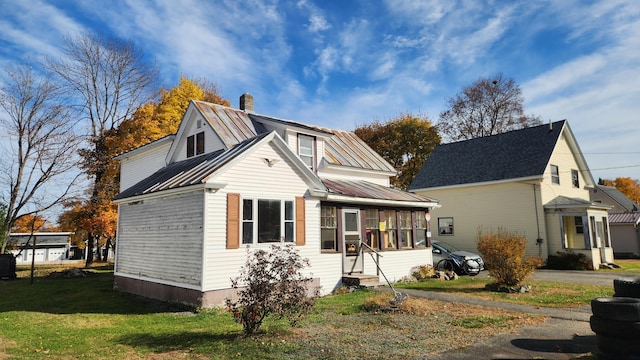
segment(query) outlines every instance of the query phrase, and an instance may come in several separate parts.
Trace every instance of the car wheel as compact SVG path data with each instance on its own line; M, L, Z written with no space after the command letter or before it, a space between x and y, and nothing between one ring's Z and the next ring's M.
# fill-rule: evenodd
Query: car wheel
M603 318L595 315L590 317L590 324L592 331L597 334L619 338L636 339L640 339L640 321L620 321Z
M596 298L591 301L592 314L607 319L621 321L629 321L633 322L640 321L640 299L625 297L609 297L605 298Z
M625 297L640 298L640 277L625 277L614 279L613 283L614 283L615 297Z

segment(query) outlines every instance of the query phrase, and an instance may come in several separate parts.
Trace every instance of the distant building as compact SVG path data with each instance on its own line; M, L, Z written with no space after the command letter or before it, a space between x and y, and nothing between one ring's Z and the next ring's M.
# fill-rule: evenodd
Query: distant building
M81 258L81 249L71 245L70 237L74 232L37 232L35 233L10 233L8 243L8 247L13 250L9 251L16 257L16 264L26 264L31 263L34 253L34 243L35 245L35 262L39 263L54 262L72 259L73 258Z

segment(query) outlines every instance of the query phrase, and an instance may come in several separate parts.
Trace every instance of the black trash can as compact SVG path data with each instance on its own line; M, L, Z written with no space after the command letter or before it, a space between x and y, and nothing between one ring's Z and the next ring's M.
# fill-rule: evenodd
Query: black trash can
M11 279L15 279L17 275L16 274L16 262L15 257L11 254L0 254L0 279L4 280Z

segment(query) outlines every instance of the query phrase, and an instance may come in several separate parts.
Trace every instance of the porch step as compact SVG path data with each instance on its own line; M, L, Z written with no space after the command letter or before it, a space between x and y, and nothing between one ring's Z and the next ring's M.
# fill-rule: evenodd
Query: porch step
M382 285L378 276L376 275L370 275L354 273L352 274L344 274L342 277L342 284L345 286L355 286L374 287Z

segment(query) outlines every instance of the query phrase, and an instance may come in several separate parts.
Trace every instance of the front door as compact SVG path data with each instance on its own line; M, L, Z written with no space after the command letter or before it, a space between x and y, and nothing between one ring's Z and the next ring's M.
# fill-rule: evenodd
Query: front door
M357 209L343 209L342 214L342 219L343 229L342 233L343 251L343 272L348 274L353 273L363 273L363 253L360 244L361 239L360 222L360 211Z

